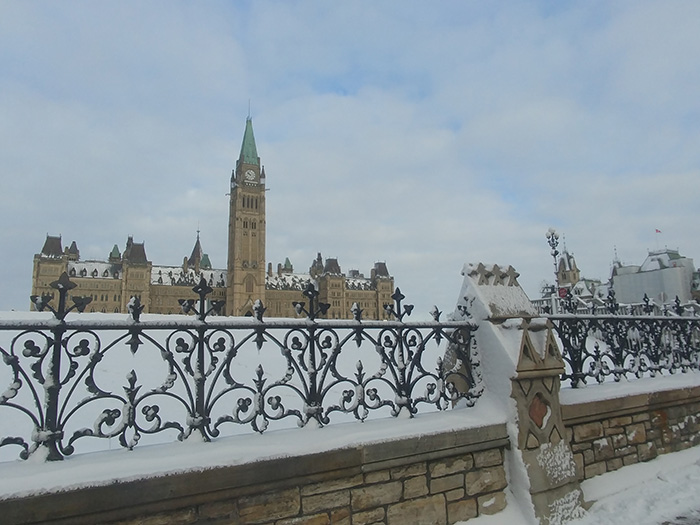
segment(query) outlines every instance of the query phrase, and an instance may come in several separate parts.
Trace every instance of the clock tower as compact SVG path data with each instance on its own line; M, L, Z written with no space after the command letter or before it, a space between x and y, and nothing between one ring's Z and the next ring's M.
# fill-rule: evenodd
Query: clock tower
M265 216L265 173L258 156L253 132L252 121L248 116L239 157L231 177L228 249L228 276L226 306L226 314L236 316L252 315L254 302L258 299L265 301L265 233L266 229Z

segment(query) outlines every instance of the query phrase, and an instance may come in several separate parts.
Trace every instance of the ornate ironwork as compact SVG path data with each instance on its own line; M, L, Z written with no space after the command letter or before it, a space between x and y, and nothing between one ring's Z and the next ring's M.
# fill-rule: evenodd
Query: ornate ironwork
M560 339L563 359L568 366L561 379L570 381L572 387L584 386L589 378L601 383L611 377L616 381L627 379L700 369L700 317L690 316L678 299L672 308L664 310L665 315L654 315L655 309L647 297L644 305L635 309L644 313L637 315L620 314L621 308L611 290L605 305L605 315L582 315L574 314L549 317Z
M265 306L257 300L252 318L226 318L213 316L223 305L206 300L212 289L203 280L193 289L200 299L180 301L184 311L194 314L187 317L173 316L144 321L140 299L133 298L124 321L101 321L67 313L84 307L90 299L73 298L74 306L66 308L67 293L76 286L64 275L51 286L59 293L58 309L51 308L52 296L32 298L38 309L53 311L54 318L19 322L0 321L0 380L8 383L0 398L0 449L6 455L18 446L21 459L43 450L48 460L61 460L79 450L90 450L95 444L115 441L128 450L143 442L183 440L195 434L206 442L223 434L239 433L247 428L257 432L288 426L323 425L339 421L405 414L411 418L420 410L443 410L458 404L472 406L482 392L478 355L472 335L477 326L468 320L438 322L439 310L433 312L434 321L407 323L402 320L413 308L400 305L404 297L397 289L391 310L397 321L362 321L360 307L354 308L352 320L317 319L329 306L318 302L318 292L310 285L303 294L310 300L294 306L306 319L263 320Z

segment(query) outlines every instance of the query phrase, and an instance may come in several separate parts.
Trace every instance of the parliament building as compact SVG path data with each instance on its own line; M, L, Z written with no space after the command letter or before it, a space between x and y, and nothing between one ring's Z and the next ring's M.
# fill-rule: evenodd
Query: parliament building
M47 236L41 252L33 257L32 295L56 292L49 286L65 271L76 285L73 295L93 297L86 311L113 313L127 313L127 305L132 297L139 297L145 313L168 314L181 313L179 299L197 298L192 289L203 278L214 291L207 297L211 300L225 300L225 316L252 316L254 302L260 298L266 308L265 317L297 317L292 302L297 301L309 302L302 292L311 283L319 292L318 300L331 305L325 318L352 319L351 307L356 304L363 310L362 319L388 319L383 305L393 303L394 281L384 262L376 262L367 277L356 270L343 273L336 258L324 259L319 252L306 273L296 273L289 259L275 268L265 260L266 225L265 204L265 171L260 162L253 133L252 120L247 118L240 154L231 176L228 241L228 263L225 269L214 269L207 254L203 252L198 233L190 257L185 256L180 266L154 265L147 257L144 243L136 243L130 235L122 252L115 244L106 260L81 260L76 241L65 247L60 236Z

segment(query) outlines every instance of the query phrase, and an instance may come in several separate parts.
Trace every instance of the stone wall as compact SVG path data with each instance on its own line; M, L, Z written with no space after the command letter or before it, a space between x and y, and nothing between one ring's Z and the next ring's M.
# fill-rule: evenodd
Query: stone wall
M493 514L505 508L506 475L504 465L504 450L508 442L505 424L501 424L330 451L307 456L293 457L114 484L106 486L0 501L0 513L11 523L48 523L55 524L108 523L124 525L209 524L307 525L430 524L450 524L484 514Z
M587 479L603 473L616 470L624 466L653 459L658 455L685 449L700 444L700 386L696 387L677 389L610 399L562 405L562 412L575 460L578 465L581 479Z

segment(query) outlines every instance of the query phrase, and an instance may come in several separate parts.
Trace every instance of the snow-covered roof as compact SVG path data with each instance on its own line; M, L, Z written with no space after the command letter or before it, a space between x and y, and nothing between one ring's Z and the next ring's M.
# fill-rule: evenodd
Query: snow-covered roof
M225 287L227 284L227 271L221 269L201 270L198 274L192 267L185 272L181 266L153 266L151 273L151 284L160 285L185 286L194 286L199 283L201 276L203 276L210 287Z
M513 317L537 317L536 310L517 281L518 273L511 265L486 264L480 263L478 265L472 264L466 264L461 272L465 277L460 296L465 298L470 313L477 319Z
M117 264L103 261L89 260L84 261L69 261L67 265L67 272L70 277L85 277L96 278L113 279L121 277L122 269L121 264Z
M309 274L280 273L282 274L266 275L266 281L265 283L266 289L275 290L296 290L303 291L308 283L311 282L316 286L315 282Z
M559 266L558 264L559 271L567 271L578 270L573 254L565 251L561 255L559 262Z
M641 267L639 271L650 271L663 269L667 268L685 266L689 264L693 265L692 260L682 256L675 250L666 249L657 251L650 252Z
M358 277L355 278L351 277L347 277L345 283L346 289L351 290L372 290L373 288L372 281L369 279Z
M582 278L572 287L572 293L577 296L586 297L592 297L597 289L602 283L598 280Z

